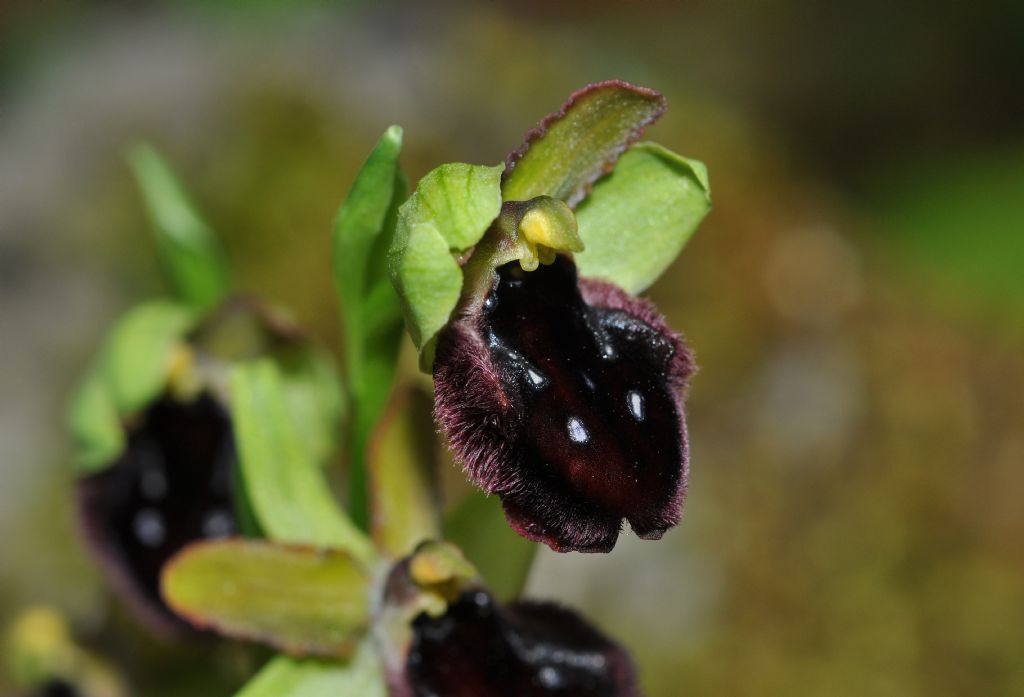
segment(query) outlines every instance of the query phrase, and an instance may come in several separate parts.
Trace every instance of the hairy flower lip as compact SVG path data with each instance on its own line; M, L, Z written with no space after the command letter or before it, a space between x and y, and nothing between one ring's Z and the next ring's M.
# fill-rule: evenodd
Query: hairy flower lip
M555 551L607 552L613 548L625 518L640 538L657 539L679 522L686 491L689 457L683 402L687 381L694 371L692 354L650 302L629 295L613 284L593 279L578 279L577 289L588 311L606 312L623 318L629 331L645 331L662 346L660 355L668 354L657 375L675 411L675 420L663 421L662 431L669 428L678 438L678 462L670 454L654 453L655 459L631 464L620 462L619 473L603 474L596 457L569 454L567 464L552 475L529 453L546 451L560 461L560 446L531 441L525 425L531 416L516 396L508 365L499 365L484 317L486 302L470 306L447 326L440 336L434 367L435 387L435 418L441 426L458 461L462 463L469 477L487 493L500 495L509 524L523 537L545 543ZM570 405L580 398L566 385L555 384ZM635 481L620 492L627 472L636 471ZM575 423L581 434L587 434L584 422ZM592 478L603 476L608 481L593 483ZM614 451L599 454L614 459ZM562 267L572 263L562 256Z
M634 667L627 653L572 611L552 602L518 601L505 606L500 605L482 588L468 588L437 618L423 613L413 621L413 637L406 660L404 673L392 694L396 697L428 697L441 694L450 697L540 697L570 694L580 697L638 697Z

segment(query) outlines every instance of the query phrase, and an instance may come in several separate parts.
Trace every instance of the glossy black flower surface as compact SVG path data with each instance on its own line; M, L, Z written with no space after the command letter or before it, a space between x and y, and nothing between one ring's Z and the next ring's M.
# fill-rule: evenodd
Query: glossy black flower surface
M238 529L233 506L233 479L236 466L236 455L229 416L215 399L205 394L185 403L166 396L153 403L127 431L128 445L116 463L102 471L76 480L78 511L86 538L126 600L157 628L172 629L185 626L164 604L159 593L160 570L169 558L191 541L228 536Z
M451 322L440 335L435 363L435 415L471 478L487 492L500 495L508 521L519 533L559 551L608 551L615 545L624 518L639 536L655 540L679 521L686 485L688 450L682 395L694 360L679 336L670 330L652 305L606 282L578 278L573 261L559 254L553 263L525 273L515 262L498 267L496 281L479 308Z
M470 590L462 593L438 619L423 614L413 622L413 636L406 667L409 697L636 697L637 691L632 663L626 653L569 610L547 603L518 602L504 607L497 605L489 594L481 590Z

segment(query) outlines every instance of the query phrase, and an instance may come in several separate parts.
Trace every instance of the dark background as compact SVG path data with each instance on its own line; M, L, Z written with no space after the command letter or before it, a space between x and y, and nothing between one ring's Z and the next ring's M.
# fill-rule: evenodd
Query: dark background
M689 400L694 473L684 523L657 545L626 536L611 556L541 555L528 590L579 606L634 653L649 697L1024 695L1024 78L1024 3L742 1L738 2L389 3L261 2L99 3L7 0L0 14L0 621L40 602L65 612L78 634L109 658L128 656L142 695L228 695L256 658L233 647L178 649L145 639L123 614L76 541L68 505L69 447L61 425L63 401L111 322L125 307L165 291L152 240L123 157L126 146L146 138L166 152L225 241L242 285L284 305L333 347L339 342L328 260L330 221L358 166L387 124L405 126L404 166L413 181L441 161L497 163L532 124L585 82L616 77L661 89L671 111L647 136L708 165L715 209L680 259L649 293L696 349L701 367Z

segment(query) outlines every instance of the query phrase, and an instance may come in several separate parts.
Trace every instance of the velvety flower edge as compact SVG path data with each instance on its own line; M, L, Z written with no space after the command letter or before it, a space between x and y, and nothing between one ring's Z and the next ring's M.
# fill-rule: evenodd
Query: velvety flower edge
M516 464L520 460L514 444L519 426L481 331L479 316L470 314L457 317L440 335L434 373L435 391L434 417L448 438L449 447L469 478L488 494L499 494L509 523L522 537L545 544L556 551L608 552L614 547L621 529L621 519L611 516L568 490L551 492L522 476ZM623 311L639 319L675 343L666 378L679 416L679 430L683 455L680 476L673 491L668 491L658 511L642 511L635 518L647 523L633 528L639 537L658 540L666 530L678 524L686 494L689 470L689 452L684 403L688 381L696 369L693 356L680 334L674 332L650 301L630 295L611 283L593 279L580 279L579 288L584 301L593 307Z

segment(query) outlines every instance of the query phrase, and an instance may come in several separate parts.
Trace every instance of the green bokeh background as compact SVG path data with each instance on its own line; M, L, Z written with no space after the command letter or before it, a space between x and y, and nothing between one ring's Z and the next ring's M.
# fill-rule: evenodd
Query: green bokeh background
M656 544L625 537L611 556L540 554L528 592L576 605L633 651L648 696L1007 696L1024 694L1024 54L1024 6L1020 3L817 3L806 0L726 3L364 3L290 2L81 3L18 0L0 4L0 623L27 605L43 603L64 611L83 640L124 667L141 695L228 695L261 658L260 653L214 642L184 648L149 639L125 615L78 544L68 503L69 449L61 424L62 402L114 317L136 301L165 292L153 244L123 156L127 145L147 138L167 154L224 240L242 286L290 307L325 343L338 346L337 309L328 268L330 222L362 159L391 122L405 127L403 165L413 181L442 161L497 163L533 123L586 81L617 77L658 88L668 95L671 112L647 135L709 167L715 208L684 254L649 293L694 346L701 366L689 400L694 469L684 523ZM453 497L461 477L449 463L445 475ZM417 379L407 351L403 380Z

